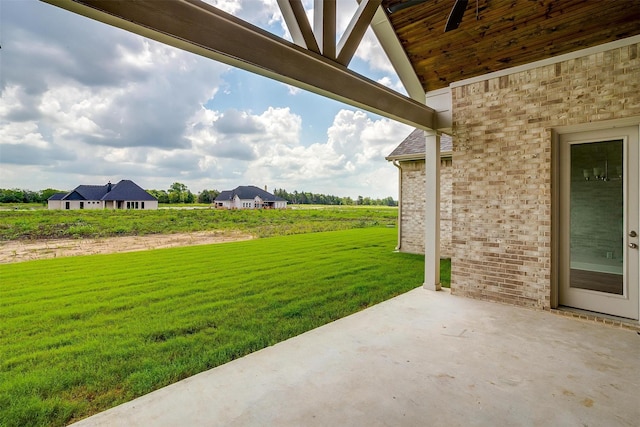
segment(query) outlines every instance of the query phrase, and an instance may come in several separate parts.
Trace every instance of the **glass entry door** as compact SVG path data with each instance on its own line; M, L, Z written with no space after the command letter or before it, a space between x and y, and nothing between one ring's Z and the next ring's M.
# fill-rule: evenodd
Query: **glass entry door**
M638 168L639 164L638 139L638 126L602 131L567 134L561 136L560 156L560 252L559 303L564 305L638 320L638 265L639 261L638 244Z

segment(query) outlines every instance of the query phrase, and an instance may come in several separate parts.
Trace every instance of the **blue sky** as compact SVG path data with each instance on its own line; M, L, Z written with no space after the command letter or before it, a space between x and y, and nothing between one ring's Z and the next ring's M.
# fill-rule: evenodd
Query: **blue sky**
M383 158L412 131L410 127L295 88L113 28L35 0L0 0L0 188L42 189L51 187L67 191L80 184L101 184L131 178L146 189L165 189L178 180L197 193L204 189L226 190L239 185L254 185L348 196L397 197L397 170ZM289 38L275 0L207 0L211 4L282 37ZM349 68L397 90L400 83L370 30L359 48ZM338 0L338 27L344 29L356 6L356 0ZM311 15L312 0L304 3Z

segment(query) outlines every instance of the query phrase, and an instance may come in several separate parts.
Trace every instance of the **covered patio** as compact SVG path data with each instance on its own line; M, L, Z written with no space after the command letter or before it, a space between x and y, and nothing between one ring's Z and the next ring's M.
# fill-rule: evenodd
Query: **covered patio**
M454 195L452 293L415 290L351 316L162 389L76 424L81 426L150 425L574 425L636 426L640 417L640 339L638 335L638 168L640 15L636 0L611 3L595 2L457 2L469 9L460 30L443 32L452 2L362 1L343 38L336 44L335 3L316 0L313 29L300 1L278 1L295 43L279 39L198 0L157 1L43 0L60 7L194 53L284 82L425 130L425 289L439 290L440 220L440 135L453 134ZM622 296L594 295L568 285L570 242L561 221L571 209L561 203L571 199L557 178L571 159L559 149L578 143L600 143L615 138L630 148L625 154L624 201L618 213L623 220L616 239L625 287ZM407 91L406 97L350 71L347 66L368 25L372 27ZM589 310L597 321L549 314L567 307ZM592 313L609 313L632 322L626 327L613 327L605 317ZM572 300L575 294L586 294L587 302ZM597 248L609 260L615 252Z
M425 149L423 230L425 262L424 289L440 290L440 138L443 133L452 135L452 252L451 293L545 310L578 309L639 321L640 316L639 179L640 103L640 0L560 2L448 1L361 0L342 35L337 30L337 6L334 0L314 0L312 23L301 0L277 0L293 43L256 27L201 0L156 1L152 0L41 0L97 21L372 112L423 130ZM347 68L368 27L372 29L406 91L406 96ZM597 273L614 263L617 293L600 290ZM571 156L572 146L595 147L583 164ZM616 163L609 172L610 155L605 153L606 141L616 141ZM572 279L572 271L583 270L590 283ZM578 191L589 180L586 196L576 198L572 191ZM591 206L616 207L603 212Z
M182 381L77 423L76 426L278 425L282 426L365 425L429 425L468 426L503 425L518 426L553 425L636 426L640 413L637 391L640 387L640 337L635 330L496 303L453 296L447 291L432 292L416 289L393 299L286 341Z

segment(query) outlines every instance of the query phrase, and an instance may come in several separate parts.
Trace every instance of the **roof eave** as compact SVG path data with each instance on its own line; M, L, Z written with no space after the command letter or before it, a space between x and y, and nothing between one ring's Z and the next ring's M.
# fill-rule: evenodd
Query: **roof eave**
M425 160L425 153L413 153L415 154L410 154L393 156L389 156L385 157L385 160L390 161L395 161L393 160L402 161L406 161ZM453 151L442 151L440 154L440 158L451 158Z

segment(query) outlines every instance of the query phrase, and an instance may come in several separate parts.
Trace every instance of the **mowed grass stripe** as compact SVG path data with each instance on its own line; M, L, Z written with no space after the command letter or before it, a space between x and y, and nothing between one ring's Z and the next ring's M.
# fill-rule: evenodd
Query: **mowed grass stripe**
M76 257L0 265L0 425L62 425L126 401L166 385L357 311L420 285L422 281L424 261L422 256L394 253L397 231L391 228L369 228L343 231L287 236L218 245L177 248L131 253Z

